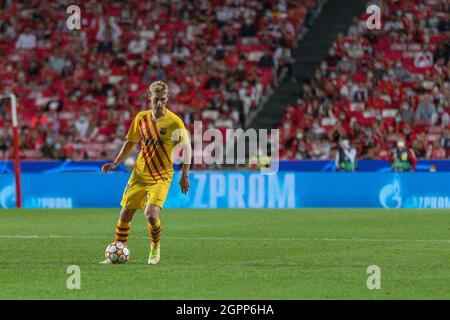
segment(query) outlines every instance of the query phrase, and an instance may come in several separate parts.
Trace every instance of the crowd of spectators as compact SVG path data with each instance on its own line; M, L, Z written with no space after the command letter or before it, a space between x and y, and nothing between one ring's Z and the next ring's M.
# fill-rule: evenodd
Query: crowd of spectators
M81 28L72 30L67 27L67 0L42 1L38 0L20 1L0 0L0 87L2 91L13 92L18 96L21 132L20 139L22 157L26 159L99 159L112 158L119 150L128 127L137 112L148 108L146 89L153 80L165 80L170 86L170 108L182 116L189 127L196 120L201 120L205 127L229 128L244 127L248 113L257 107L271 88L292 76L292 65L291 49L297 41L297 35L310 24L317 14L317 0L203 0L107 1L91 0L83 1L81 7ZM0 157L11 157L11 121L5 100L0 103Z
M282 144L281 159L334 159L337 145L344 138L357 149L357 157L361 159L390 159L397 140L405 140L407 146L413 149L418 158L450 158L450 14L450 2L443 0L413 1L405 0L370 1L381 8L381 30L368 30L366 22L369 14L354 18L347 35L340 34L329 49L329 53L316 70L311 80L300 84L300 93L296 102L288 108L279 126Z

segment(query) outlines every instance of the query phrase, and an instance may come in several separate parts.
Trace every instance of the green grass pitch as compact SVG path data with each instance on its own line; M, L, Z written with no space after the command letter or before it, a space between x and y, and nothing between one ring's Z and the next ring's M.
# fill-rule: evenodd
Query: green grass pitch
M161 265L147 266L149 239L142 211L138 211L132 224L128 245L131 251L130 262L124 265L99 265L107 244L113 240L114 228L118 215L118 209L86 209L78 210L0 210L0 299L432 299L450 299L450 212L442 210L376 210L366 209L242 210L164 210L161 214L164 230L161 245ZM68 265L78 265L81 270L81 290L69 290L66 286ZM369 265L378 265L381 269L381 289L369 290L366 285Z

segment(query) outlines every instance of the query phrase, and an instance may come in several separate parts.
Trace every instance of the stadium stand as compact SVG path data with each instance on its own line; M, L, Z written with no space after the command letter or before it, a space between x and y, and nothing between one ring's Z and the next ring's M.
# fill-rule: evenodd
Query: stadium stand
M317 15L318 0L259 1L253 0L173 1L108 1L107 5L97 0L83 2L81 30L69 30L66 26L66 1L0 1L0 88L18 94L21 130L21 153L23 159L112 159L120 147L125 133L135 113L146 108L146 88L151 81L163 79L169 83L171 92L171 108L183 117L188 124L200 119L204 126L221 128L244 127L248 116L282 80L291 76L290 51L304 31ZM3 101L0 105L0 157L9 159L11 150L11 119Z
M330 48L328 56L324 58L311 79L301 84L297 101L289 105L279 125L282 142L281 159L334 159L338 140L347 138L356 147L359 159L390 159L397 140L404 139L408 147L412 148L418 158L428 158L441 159L450 157L450 60L450 20L448 1L416 1L390 0L376 2L382 9L382 30L368 30L366 24L367 14L355 18L346 35L340 33Z

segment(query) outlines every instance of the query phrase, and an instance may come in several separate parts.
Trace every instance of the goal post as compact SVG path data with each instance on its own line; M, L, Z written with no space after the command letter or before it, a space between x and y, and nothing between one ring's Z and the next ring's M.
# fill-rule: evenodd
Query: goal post
M19 132L17 112L17 100L15 94L12 93L0 95L0 99L10 99L11 105L12 124L13 144L13 150L14 172L15 178L16 200L16 207L21 209L22 205L21 182L20 155L19 136Z

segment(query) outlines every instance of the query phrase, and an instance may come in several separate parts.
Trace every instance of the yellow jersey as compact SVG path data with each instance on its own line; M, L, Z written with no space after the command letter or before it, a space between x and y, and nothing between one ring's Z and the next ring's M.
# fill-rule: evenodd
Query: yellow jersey
M183 122L179 116L166 108L164 116L156 119L154 110L148 110L140 112L136 115L131 125L125 139L136 143L140 141L141 147L131 178L140 181L154 183L161 181L171 181L173 174L173 163L172 152L175 146L180 143L189 143L189 137ZM178 140L173 139L173 133L178 130L177 134Z

